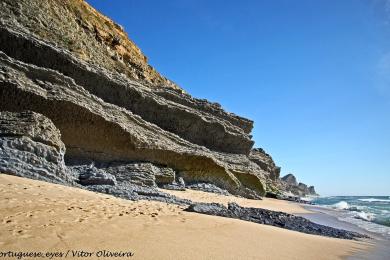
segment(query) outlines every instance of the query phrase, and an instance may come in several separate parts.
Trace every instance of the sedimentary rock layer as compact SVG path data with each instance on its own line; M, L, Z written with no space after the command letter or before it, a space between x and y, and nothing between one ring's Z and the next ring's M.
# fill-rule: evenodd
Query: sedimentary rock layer
M253 122L225 112L221 109L205 101L203 103L184 94L176 95L162 89L157 94L137 82L129 80L116 73L112 73L99 67L88 64L73 56L69 52L41 41L31 36L0 25L0 49L9 56L27 63L33 64L41 67L53 69L70 77L78 84L91 93L101 98L105 101L127 109L140 116L147 121L155 124L167 131L174 133L191 142L218 151L232 153L249 154L250 150L254 143L249 135ZM169 95L170 99L163 98ZM164 91L168 95L162 95Z
M164 167L160 167L147 163L112 164L101 169L97 168L92 164L71 166L66 166L64 160L65 147L61 140L60 132L48 118L40 114L30 111L24 111L19 113L2 111L0 114L0 174L8 174L33 179L81 188L109 194L132 200L137 200L142 199L163 201L168 203L183 204L188 204L189 202L158 190L156 185L157 181L152 171L147 171L148 167L154 167L156 172L166 174L174 170ZM110 171L114 173L118 178L111 174Z
M20 113L0 112L0 172L23 177L27 177L45 181L68 185L75 185L75 177L72 172L67 169L64 163L64 159L65 147L61 140L61 136L59 131L49 119L39 114L30 111Z
M3 145L10 151L20 154L17 147L48 146L41 149L58 153L55 158L63 160L63 154L69 169L79 177L78 182L96 190L102 190L102 185L122 196L131 196L123 189L135 185L140 193L145 187L153 189L158 185L181 190L185 184L210 190L219 190L213 184L232 193L257 199L274 188L289 189L279 178L280 169L263 149L251 149L254 143L250 134L253 127L253 121L225 111L219 104L192 97L171 81L162 76L148 64L147 59L140 50L127 36L122 27L98 12L82 0L1 0L0 7L0 110L17 111L31 110L45 116L32 116L34 122L39 119L44 130L48 126L55 127L40 132L24 117L20 126L11 117L1 123L1 130L8 133ZM302 186L299 189L310 193L315 188ZM9 135L14 130L14 137ZM270 184L267 191L266 183Z
M38 112L50 118L61 132L63 141L67 149L66 156L68 160L101 161L146 161L168 166L178 171L185 180L211 182L228 190L232 193L252 197L263 195L265 191L263 172L257 165L253 163L244 155L213 152L204 147L195 145L146 121L127 110L105 102L75 83L74 80L55 71L19 62L1 53L0 58L0 110L17 111L30 110Z
M122 26L117 24L107 17L97 11L84 1L78 0L0 0L0 6L1 10L0 14L0 18L12 25L12 27L18 27L43 39L47 39L60 47L68 50L75 56L88 62L88 63L97 65L111 71L117 71L152 88L157 87L167 88L182 92L181 88L171 81L159 74L153 67L148 64L147 58L135 44L128 37Z
M264 151L263 149L259 148L254 148L256 149L252 149L249 155L249 159L259 165L261 169L262 169L268 173L271 180L275 181L279 179L280 175L280 172L281 168L277 166L276 165L273 160L271 156Z
M292 194L301 197L309 195L318 195L315 190L314 186L308 186L305 184L297 181L296 177L292 174L290 173L281 178L279 182L278 183L279 188L284 191Z

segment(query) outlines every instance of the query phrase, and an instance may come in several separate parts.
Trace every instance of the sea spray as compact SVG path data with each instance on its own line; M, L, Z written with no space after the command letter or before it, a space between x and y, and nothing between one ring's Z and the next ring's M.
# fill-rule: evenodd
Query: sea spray
M341 201L332 205L332 208L341 210L345 209L349 209L350 208L349 204L345 201Z

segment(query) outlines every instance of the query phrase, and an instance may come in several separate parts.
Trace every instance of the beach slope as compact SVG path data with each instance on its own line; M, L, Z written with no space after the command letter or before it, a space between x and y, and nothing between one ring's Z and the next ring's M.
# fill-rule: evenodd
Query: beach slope
M134 202L75 188L1 174L0 179L0 234L0 251L47 252L68 252L68 250L77 250L92 253L90 260L96 258L96 253L103 250L107 252L130 252L134 254L130 259L340 259L367 249L367 244L357 241L352 241L309 235L273 227L232 219L197 214L183 211L183 207L159 202L143 201ZM271 204L273 200L268 200L266 204Z

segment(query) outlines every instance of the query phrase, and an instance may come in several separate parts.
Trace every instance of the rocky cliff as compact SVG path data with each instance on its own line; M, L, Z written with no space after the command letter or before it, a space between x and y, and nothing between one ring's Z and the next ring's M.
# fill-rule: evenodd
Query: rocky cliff
M169 80L162 76L151 66L147 62L147 58L135 44L128 38L126 33L123 28L107 17L98 12L82 0L32 0L1 0L1 18L3 22L14 28L33 34L42 39L50 40L50 42L60 47L68 50L75 56L85 61L102 67L108 70L122 73L133 79L140 81L145 85L153 88L158 87L168 88L182 92L181 88Z
M305 184L297 181L296 177L292 174L290 173L281 178L278 184L280 188L280 189L290 193L296 196L305 196L310 195L314 196L318 195L315 190L314 186L308 186Z
M134 198L147 194L156 198L173 199L154 189L159 186L182 188L188 185L199 187L214 185L236 195L257 199L266 194L268 184L279 181L280 170L269 155L260 149L251 150L254 143L251 139L252 121L223 110L219 104L192 97L152 68L140 50L127 36L123 28L95 10L82 0L0 0L0 107L1 117L0 135L1 139L0 172L72 185L78 185L93 190L110 193L129 198Z

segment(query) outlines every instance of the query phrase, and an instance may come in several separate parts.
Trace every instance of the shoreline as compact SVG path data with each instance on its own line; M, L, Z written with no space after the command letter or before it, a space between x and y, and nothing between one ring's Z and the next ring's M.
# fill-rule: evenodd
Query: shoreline
M338 219L336 215L337 211L316 205L301 204L302 207L311 212L312 213L298 213L297 215L304 217L308 219L313 222L324 225L340 229L356 232L367 235L371 238L366 241L371 244L373 244L371 248L365 251L359 252L346 258L349 260L378 260L387 259L390 255L390 240L383 235L375 232L369 231L355 224L345 221Z
M2 219L0 245L1 250L66 250L73 249L85 250L134 251L134 259L260 259L341 259L369 249L371 245L365 241L346 240L306 234L275 227L257 224L239 220L205 215L183 211L183 206L151 201L129 201L80 189L1 174L0 179L0 215ZM279 201L276 208L283 204L285 208L305 210L301 206ZM273 200L259 201L273 206ZM248 199L247 203L256 203Z

